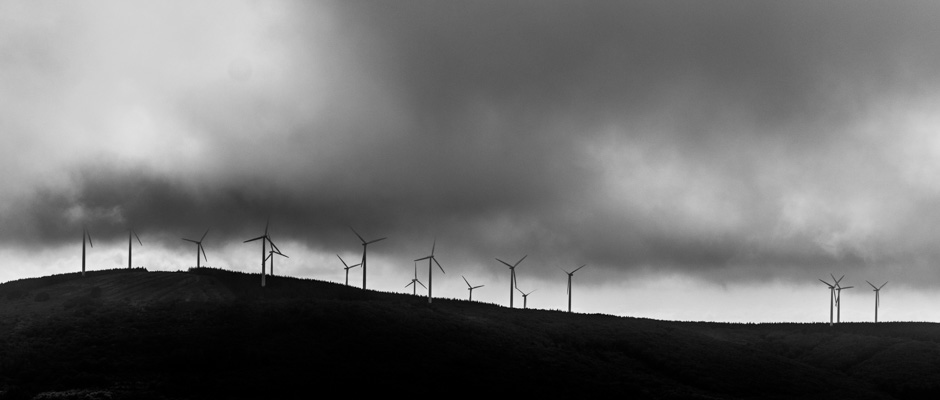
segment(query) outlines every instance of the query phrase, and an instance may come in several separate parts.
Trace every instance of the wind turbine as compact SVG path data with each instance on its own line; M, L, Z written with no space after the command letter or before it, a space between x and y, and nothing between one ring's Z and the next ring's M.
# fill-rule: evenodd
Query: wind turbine
M834 325L833 324L833 317L835 297L835 289L841 279L844 278L844 274L842 278L841 276L837 281L833 276L834 283L831 284L826 281L819 279L819 280L830 288L830 326Z
M275 250L276 249L271 249L270 251L269 249L269 254L268 258L272 259L271 260L271 272L272 278L274 275L274 254L279 255L286 258L290 258L289 257L279 251ZM271 242L272 244L272 248L273 246L273 242Z
M82 262L82 276L85 277L86 261L86 245L85 247L86 238L89 245L93 247L92 240L90 234L87 229L87 227L83 226L83 239Z
M835 289L836 291L836 296L835 300L836 308L836 322L841 324L841 290L853 288L855 286L841 287L837 280ZM842 277L838 280L841 281ZM833 275L833 279L835 279Z
M270 243L273 250L280 252L276 245L271 241L268 235L268 229L269 223L266 223L264 234L261 236L244 241L243 243L246 243L258 240L262 240L262 275L261 286L264 287L265 285L266 269L266 261L270 254L267 254L266 245L268 243Z
M469 294L469 301L472 301L472 291L475 289L480 288L485 286L486 285L473 286L472 287L463 275L462 277L467 285L468 286Z
M538 290L536 289L535 289L527 293L517 288L516 288L521 294L523 296L524 302L524 309L527 309L527 296L531 294L536 291Z
M208 232L208 228L199 241L192 240L190 239L182 238L182 240L191 242L197 244L197 269L201 265L199 256L201 251L203 258L207 260L202 243Z
M511 273L510 292L510 308L513 308L513 303L514 291L516 287L516 277L514 269L528 256L524 255L520 260L515 263L516 264L511 265L506 262L496 258L496 260L510 268Z
M357 264L350 266L337 254L337 256L341 261L343 263L346 274L346 286L348 286L349 270L356 267L360 266L362 264Z
M133 229L132 227L129 231L129 248L128 265L128 269L132 269L132 239L131 235L132 233L134 237L136 237L140 245L142 246L142 242L140 241L139 237Z
M874 322L877 323L878 321L878 310L880 306L880 292L881 288L887 284L889 282L886 282L880 286L878 287L877 287L871 283L866 280L866 281L873 289L876 295L875 298L875 315Z
M429 260L429 278L428 293L428 297L429 305L432 301L433 275L433 267L432 263L437 264L440 269L442 273L446 273L436 259L434 255L434 251L436 246L436 238L432 245L432 250L431 255L414 260L415 262L427 259Z
M568 311L570 314L571 310L571 297L572 287L571 282L573 274L577 271L586 266L586 264L585 264L570 272L566 271L567 270L562 269L568 276L567 292L568 296Z
M381 241L387 239L387 237L384 237L370 241L367 241L360 235L351 227L350 228L362 242L363 252L361 264L363 271L363 290L367 289L366 288L367 261L366 257L367 253L367 246L370 244Z
M417 277L417 269L416 260L415 262L414 277L411 281L411 283L410 283L405 286L406 288L409 286L413 286L413 295L416 295L416 289L417 285L415 283L419 284L426 289L428 289L428 287L423 285L424 284L420 282Z

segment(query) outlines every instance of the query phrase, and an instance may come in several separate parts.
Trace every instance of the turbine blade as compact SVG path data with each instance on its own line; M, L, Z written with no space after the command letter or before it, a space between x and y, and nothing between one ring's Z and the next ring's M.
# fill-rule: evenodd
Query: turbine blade
M883 284L878 288L879 290L887 284L889 282L886 282Z
M426 286L422 283L420 281L416 280L416 282L426 289L427 289L427 286Z
M433 255L431 258L436 265L438 266L442 273L446 273L443 269L442 267L436 259L437 258L433 258Z
M93 247L92 236L91 238L90 231L89 233L86 229L87 238L88 237L89 244L92 248Z
M414 283L414 281L413 281L410 283L405 285L404 287L407 288L409 286L413 285Z
M428 256L421 258L413 260L416 261L414 262L419 261L431 258L431 256Z
M464 276L461 276L469 288L470 286L471 288L471 286Z
M133 230L131 231L137 239L140 245L142 246L142 242L141 242L139 237L136 232L134 232Z
M199 244L199 242L189 239L183 238L181 238L182 240L194 243Z
M500 262L510 268L514 268L514 266L509 264L506 262L497 258L495 259Z
M207 229L202 237L201 236L200 243L205 238L207 234L209 229L207 227Z
M366 245L374 243L387 239L387 237L383 237L383 238L378 239L368 242L365 243Z
M536 290L537 292L537 289L533 289L535 290L529 292L528 294L531 294L535 292Z
M366 242L362 236L357 233L350 225L350 228L354 233L361 241L364 245Z
M246 240L242 243L246 243L262 239L266 239L266 237L264 236L260 236L252 239Z
M264 232L266 236L267 235L269 226L270 219L269 217L266 221L265 230Z
M435 251L436 245L436 238L434 238L432 245L432 250L431 255L433 256Z
M518 261L513 265L513 267L518 266L527 256L527 254L525 255Z
M343 263L344 267L348 268L346 269L350 268L348 264L347 266L347 264L337 253L337 256L341 261Z
M200 242L198 245L198 248L201 252L206 262L208 261L205 253L204 248Z
M866 284L867 282L872 288L873 286L873 289L877 290L878 288L870 282L866 280Z
M585 267L586 265L587 264L583 265L579 267L571 272L572 274L577 271Z
M349 268L353 268L361 266L361 262L360 264L356 264L348 267Z
M470 288L473 289L484 287L486 285L480 285L478 286Z
M566 273L566 274L571 275L572 273L559 267L559 269Z

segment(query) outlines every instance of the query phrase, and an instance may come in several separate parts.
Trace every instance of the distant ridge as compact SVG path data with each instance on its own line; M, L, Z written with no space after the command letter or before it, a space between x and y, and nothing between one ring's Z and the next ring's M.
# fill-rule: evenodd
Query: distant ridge
M445 395L474 387L482 393L540 396L624 396L632 398L842 398L869 399L936 398L940 390L940 325L925 323L844 323L831 328L825 324L739 324L676 322L540 310L524 310L454 299L436 299L431 306L423 296L362 290L331 282L275 276L261 289L258 275L211 268L200 268L182 272L151 272L144 269L92 271L18 280L0 284L0 399L130 398L141 399L296 397L297 392L325 395L327 389L366 395L387 395L402 389L407 382L419 382L423 392Z

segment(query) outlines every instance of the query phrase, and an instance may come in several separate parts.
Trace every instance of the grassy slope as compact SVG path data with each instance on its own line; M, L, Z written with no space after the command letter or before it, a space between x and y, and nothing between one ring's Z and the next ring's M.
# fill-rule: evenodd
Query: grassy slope
M267 397L337 387L353 393L403 392L453 394L469 391L481 394L605 394L620 393L652 398L928 398L940 393L940 325L920 323L844 324L831 328L823 324L730 324L673 322L538 310L513 310L494 305L436 298L431 307L423 297L360 290L326 282L276 277L262 290L257 275L204 269L187 273L132 271L95 271L84 278L71 274L4 283L0 292L0 398L30 398L41 391L106 390L114 397L143 398Z

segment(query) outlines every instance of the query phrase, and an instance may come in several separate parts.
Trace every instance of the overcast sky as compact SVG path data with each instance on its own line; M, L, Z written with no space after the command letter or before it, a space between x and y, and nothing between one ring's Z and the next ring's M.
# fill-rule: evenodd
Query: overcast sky
M178 270L194 265L194 246L180 237L197 239L209 228L205 246L210 265L241 271L260 271L259 247L241 241L261 234L268 219L273 239L291 259L278 259L278 273L341 282L344 272L334 254L357 260L362 249L350 226L367 238L390 237L370 247L369 287L400 292L413 276L413 259L428 255L433 240L447 275L435 276L435 295L466 297L462 274L475 285L474 299L508 304L509 273L495 258L512 262L528 254L518 271L520 289L539 289L528 301L536 308L566 308L564 269L589 264L575 275L575 310L647 317L731 321L821 320L828 317L828 289L816 279L845 274L849 285L843 315L853 320L870 320L874 297L865 281L886 282L881 319L940 320L931 307L940 297L940 113L940 4L933 2L791 1L510 1L393 1L279 2L221 1L171 2L0 1L0 265L0 281L80 270L82 225L88 226L96 245L88 252L91 269L126 266L126 230L133 224L145 245L135 249L135 264L154 270ZM427 264L421 265L418 277L427 285ZM354 269L350 280L361 285L361 271Z

